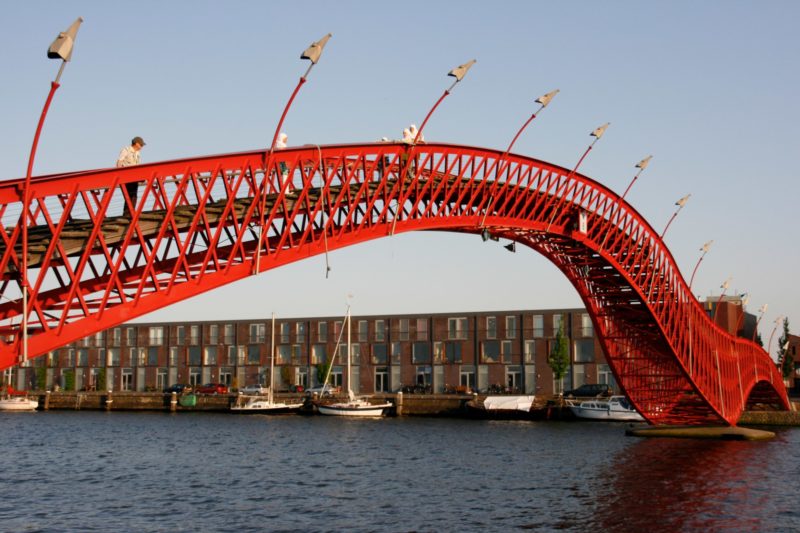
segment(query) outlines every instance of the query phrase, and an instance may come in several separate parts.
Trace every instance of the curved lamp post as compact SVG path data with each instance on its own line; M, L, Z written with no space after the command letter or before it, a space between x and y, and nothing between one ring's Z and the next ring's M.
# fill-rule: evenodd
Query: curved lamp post
M508 164L505 160L515 143L522 133L527 127L537 116L552 100L560 90L556 89L537 98L534 102L540 104L539 109L534 112L521 127L517 132L504 152L495 162L494 167L496 167L502 162L503 166L499 167L496 175L499 177L504 171ZM493 198L495 194L497 185L497 179L496 179L480 224L480 228L484 226L486 216L493 206ZM491 174L490 170L487 175ZM484 241L488 239L484 238Z
M761 320L766 312L768 307L768 304L763 304L759 309L759 315L757 319L753 334L752 341L755 342L758 330L758 324L759 326Z
M565 183L568 182L577 171L580 165L596 143L603 135L610 124L610 121L592 131L589 136L595 137L578 161L574 168L570 172L565 179ZM555 208L547 227L548 232L556 215L556 211Z
M712 320L716 325L716 320L719 307L721 304L724 297L726 291L729 287L729 284L732 279L732 275L722 283L720 287L722 290L720 295L715 306Z
M703 252L697 262L694 268L691 276L689 286L690 292L693 284L693 280L698 269L700 264L710 249L714 241L709 239L699 250Z
M635 165L635 168L638 168L639 170L633 178L627 187L621 198L623 201L633 185L640 175L648 165L653 156L650 155L645 158Z
M47 57L51 59L62 59L61 64L55 80L51 83L51 87L40 117L34 137L29 157L23 189L22 234L22 271L21 282L23 297L23 322L22 362L27 361L28 357L28 295L29 289L27 271L28 249L28 218L30 206L30 185L35 157L39 139L47 113L55 92L60 86L59 81L67 62L71 60L72 53L76 36L83 19L79 16L65 32L60 32L47 51Z
M455 78L455 81L444 92L435 103L429 111L422 122L411 144L415 145L421 137L424 129L428 121L434 112L443 100L464 77L472 66L476 63L475 58L449 71L447 75ZM401 179L405 179L412 164L414 158L414 154L410 154L400 172ZM392 221L392 225L390 231L390 235L394 235L400 205L402 205L401 199L398 196L398 212Z
M775 319L774 324L774 326L769 339L768 344L767 353L769 356L771 349L771 344L775 333L777 329L782 321L784 317L783 316L779 316Z
M745 313L744 309L749 302L749 294L746 293L742 295L741 305L742 309L738 320L735 328L734 335L738 335L738 333L743 321Z
M448 75L456 78L455 80L449 88L445 90L441 97L437 100L424 119L414 139L414 144L419 140L425 126L431 116L436 109L446 96L448 96L455 86L458 83L462 80L470 68L477 62L473 59L468 62L457 67L448 72Z
M264 161L264 179L261 194L262 198L260 212L260 219L259 236L255 259L252 272L253 275L257 274L259 269L261 250L263 242L265 209L268 179L271 173L270 167L276 141L287 114L301 86L306 82L312 68L317 64L325 46L333 34L328 33L319 40L314 42L301 54L300 59L306 59L310 61L310 65L304 74L299 80L286 105L278 122L270 145Z
M674 203L678 208L673 214L666 225L660 236L661 239L663 239L669 227L678 214L686 204L691 196L691 194L688 194Z

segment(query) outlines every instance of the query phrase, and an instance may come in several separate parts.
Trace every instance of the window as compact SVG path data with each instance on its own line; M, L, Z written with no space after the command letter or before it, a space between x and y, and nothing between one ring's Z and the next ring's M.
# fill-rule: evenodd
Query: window
M593 326L589 313L581 313L581 337L593 337Z
M375 320L375 342L383 342L385 339L385 324L384 320Z
M486 319L486 339L495 339L497 336L497 324L496 317L492 316L488 316Z
M529 364L535 363L535 341L531 340L525 340L523 347L524 363Z
M190 325L190 336L189 341L190 345L194 346L200 344L200 329L198 325Z
M563 323L563 315L561 314L555 314L552 316L553 326L553 336L556 336L557 333L561 327Z
M502 363L508 364L512 363L512 341L502 341L501 346Z
M334 340L338 341L341 337L342 330L342 326L343 322L340 320L338 320L334 322L334 330L333 332L334 336Z
M279 327L280 333L279 341L277 342L284 343L290 343L290 323L281 323Z
M576 340L574 344L575 358L575 362L582 363L594 362L595 358L594 351L594 339L583 339L581 340Z
M444 343L440 341L434 341L433 346L433 364L441 364L447 362L445 358L444 349Z
M416 319L416 340L428 340L428 323L426 319Z
M480 355L482 356L481 361L484 363L492 363L499 362L500 356L500 343L496 341L487 340L482 342L481 345L482 350Z
M226 350L226 357L222 364L231 365L236 365L237 361L237 349L235 345L229 345L225 348Z
M414 342L412 348L412 364L431 364L431 345L427 342Z
M261 323L262 324L249 324L249 339L251 343L263 343L265 340L265 324Z
M235 329L233 324L224 324L224 336L223 343L228 345L235 344L236 341L235 336Z
M107 366L120 366L120 349L117 347L113 347L108 349L107 354Z
M219 326L215 324L209 325L208 344L219 344Z
M96 333L94 339L94 346L97 347L104 347L105 335L103 331Z
M360 320L358 323L358 342L368 342L368 322L364 320Z
M387 367L375 367L375 392L388 392L389 388L388 369Z
M201 351L199 346L189 346L189 364L195 366L201 365Z
M64 365L61 365L68 368L74 367L75 365L75 350L73 349L68 349L66 353L66 360Z
M257 344L249 344L247 347L247 364L260 364L260 346Z
M327 354L327 346L324 344L316 344L312 346L311 361L311 365L323 364L328 361Z
M77 367L88 367L88 349L84 348L78 349Z
M289 364L291 360L292 346L283 344L278 346L275 364Z
M163 345L164 339L164 331L163 327L149 327L149 346L159 346Z
M387 348L386 344L372 344L372 363L375 365L387 365Z
M540 338L544 336L544 324L543 315L533 315L532 318L533 329L532 333L534 338Z
M113 328L111 335L111 342L113 346L119 346L121 343L121 328L117 327L118 328Z
M328 323L325 321L321 321L317 323L317 336L319 342L327 342L328 338Z
M511 366L506 368L506 385L511 392L517 392L521 389L522 381L522 375L520 367L516 366Z
M147 354L147 366L158 366L158 348L154 346L150 346L152 347L148 347Z
M126 345L129 346L135 346L136 344L136 339L135 328L129 327L127 328L126 329Z
M409 319L399 319L398 328L398 340L409 340Z
M358 344L351 344L351 365L359 365L361 357L361 346Z
M204 365L217 365L217 346L206 346L204 350Z
M461 317L459 318L448 318L448 339L459 339L463 340L467 338L467 326L468 322L466 317Z
M401 365L402 350L402 346L400 342L392 342L391 345L391 364L396 365Z
M445 342L445 355L448 363L462 363L462 343L458 342Z
M297 322L296 325L296 343L304 343L305 341L307 328L305 322Z
M170 367L177 367L178 365L178 348L176 347L170 347L169 352L169 360L168 362Z
M505 337L508 339L515 339L517 335L517 316L505 316L505 332L506 330Z
M101 348L97 350L97 367L104 367L106 364L106 349L102 348Z
M122 371L122 391L128 391L132 390L133 386L133 372L131 368L124 368Z
M185 330L184 326L177 326L176 331L176 344L180 346L184 345L186 340L185 335Z
M147 358L148 352L144 347L140 347L138 351L138 355L137 366L142 367L146 365L147 363Z

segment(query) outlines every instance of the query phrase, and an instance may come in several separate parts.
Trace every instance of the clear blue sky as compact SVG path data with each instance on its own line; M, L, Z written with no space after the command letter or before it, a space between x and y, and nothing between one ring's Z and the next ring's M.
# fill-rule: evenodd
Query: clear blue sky
M800 185L796 161L800 136L798 1L437 2L412 0L400 2L313 1L299 2L16 2L4 4L0 88L0 179L23 177L36 121L59 64L44 57L48 44L79 15L85 20L45 125L34 174L41 174L109 166L134 134L145 137L144 161L152 161L265 147L292 88L308 66L298 54L327 32L334 33L320 62L301 91L284 125L291 144L373 141L383 135L399 139L403 126L418 123L451 80L445 73L472 58L479 60L426 126L426 139L503 149L534 108L534 98L558 87L561 93L516 144L515 151L571 168L590 141L589 132L609 120L611 126L581 167L582 172L621 192L629 182L640 159L653 153L653 161L629 195L630 202L659 229L668 221L677 199L691 192L691 200L671 227L666 240L687 278L706 240L715 240L693 285L698 295L718 294L721 283L732 275L731 292L750 292L750 312L770 304L761 329L766 343L777 315L787 315L796 332L800 323L798 206ZM556 269L531 250L519 249L515 255L473 236L428 233L399 235L330 254L331 278L325 279L324 258L318 257L276 270L150 315L147 320L248 318L270 316L341 315L350 292L356 314L574 307L581 305L577 294Z

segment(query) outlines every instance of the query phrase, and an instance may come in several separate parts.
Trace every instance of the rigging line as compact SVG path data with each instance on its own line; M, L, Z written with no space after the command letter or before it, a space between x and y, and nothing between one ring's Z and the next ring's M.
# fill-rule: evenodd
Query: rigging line
M323 162L320 145L315 144L318 154L318 159L319 169L322 180L320 195L322 202L322 213L325 217L325 184L327 180L325 170L323 166ZM329 261L329 253L327 239L327 226L331 216L327 216L323 225L323 239L325 251L325 263L326 269L325 274L325 278L328 279L331 269Z

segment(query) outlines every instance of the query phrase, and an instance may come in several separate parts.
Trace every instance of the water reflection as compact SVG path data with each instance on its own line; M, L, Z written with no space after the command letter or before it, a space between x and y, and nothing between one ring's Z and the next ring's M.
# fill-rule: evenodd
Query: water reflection
M663 531L700 531L717 530L764 531L771 522L765 522L764 506L769 504L770 493L753 488L763 486L765 473L764 466L774 460L774 452L780 448L768 442L714 441L652 438L638 440L619 453L608 467L602 470L597 480L598 508L594 518L598 526L616 531L654 530Z

